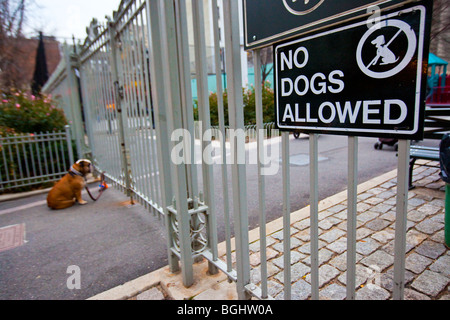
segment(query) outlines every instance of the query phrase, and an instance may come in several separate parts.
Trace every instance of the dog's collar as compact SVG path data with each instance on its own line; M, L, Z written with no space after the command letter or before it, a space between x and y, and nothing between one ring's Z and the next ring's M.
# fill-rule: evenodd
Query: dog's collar
M77 176L84 177L84 175L75 169L72 167L74 166L72 166L69 171L69 175L70 174L74 176L76 175Z

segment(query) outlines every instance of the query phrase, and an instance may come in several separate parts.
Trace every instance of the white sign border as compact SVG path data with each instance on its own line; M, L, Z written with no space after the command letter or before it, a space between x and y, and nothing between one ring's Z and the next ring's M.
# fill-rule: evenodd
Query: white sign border
M420 101L422 82L422 71L423 52L425 36L426 7L419 5L406 9L402 10L380 17L380 20L384 20L401 15L402 14L419 10L421 13L421 17L418 44L418 60L416 86L416 97L414 113L414 128L411 130L395 130L375 129L353 128L326 127L310 126L292 126L280 125L279 120L280 120L278 95L280 91L278 87L278 69L275 73L276 99L276 107L277 125L279 129L292 130L299 130L318 131L326 133L340 132L357 133L359 132L369 134L386 134L409 135L417 134L419 127ZM284 43L275 47L275 53L280 48L328 35L361 26L367 24L367 21L363 21L358 23L353 24L314 35ZM278 54L275 54L275 69L278 65Z

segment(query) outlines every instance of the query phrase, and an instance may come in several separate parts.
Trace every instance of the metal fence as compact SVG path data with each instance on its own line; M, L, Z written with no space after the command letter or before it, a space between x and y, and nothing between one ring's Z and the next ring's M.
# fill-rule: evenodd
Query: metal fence
M175 272L181 269L184 286L190 286L194 283L193 266L195 259L200 256L209 260L209 274L224 272L237 286L239 299L248 299L252 296L268 300L268 271L266 255L266 206L264 170L265 157L263 137L267 136L263 120L261 62L259 49L253 52L254 61L257 123L255 127L244 129L239 11L240 1L232 0L189 1L185 0L123 0L116 14L104 25L91 25L91 35L78 55L66 60L72 66L64 69L70 74L79 69L85 124L90 148L95 165L115 184L164 219L167 233L167 243L170 271ZM249 253L249 227L247 203L246 164L238 160L245 148L236 136L229 136L230 130L247 132L257 129L250 137L257 142L260 242L261 265L260 270L261 280L258 285L251 283ZM213 130L220 143L221 181L214 180L213 165L206 160L195 166L195 143L188 143L190 137L211 134L208 82L208 69L216 70L219 126ZM319 282L318 209L318 140L316 134L310 134L311 202L311 298L318 299ZM355 299L355 278L357 138L349 138L348 273L348 299ZM284 299L291 299L290 201L289 132L281 135L281 156L283 181L282 202L284 226ZM402 297L404 266L404 225L399 224L396 256L395 297ZM221 40L224 44L227 88L229 128L225 127L222 74ZM209 17L212 27L214 68L210 68L205 37L205 20ZM226 255L219 258L217 222L219 213L224 222ZM195 124L194 119L191 78L195 76L200 126ZM216 209L215 185L222 185L223 212ZM173 151L181 147L184 151L181 163L173 160ZM58 92L58 83L52 79L46 87L47 93ZM200 150L202 154L210 148L209 141L200 140ZM228 139L231 156L228 163L226 145ZM401 217L405 217L404 204L400 209ZM195 66L195 75L191 74L192 60ZM73 82L70 92L78 92ZM232 188L230 193L228 186L230 180Z
M68 125L65 131L60 132L44 133L40 133L16 136L0 137L0 192L44 183L58 180L67 173L67 170L74 161L70 131Z

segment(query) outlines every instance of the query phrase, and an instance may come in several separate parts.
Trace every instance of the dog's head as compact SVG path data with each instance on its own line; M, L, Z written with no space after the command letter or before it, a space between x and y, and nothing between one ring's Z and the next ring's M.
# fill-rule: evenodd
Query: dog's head
M94 169L94 168L90 160L84 159L79 159L72 167L72 168L79 172L81 175L85 176L90 173L93 173Z

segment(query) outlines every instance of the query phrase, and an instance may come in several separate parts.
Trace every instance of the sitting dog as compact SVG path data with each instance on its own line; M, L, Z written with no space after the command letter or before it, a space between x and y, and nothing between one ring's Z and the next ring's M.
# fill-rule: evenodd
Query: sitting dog
M83 206L88 203L82 199L81 193L86 184L86 175L93 172L93 167L90 160L82 159L76 162L70 169L68 173L52 188L48 195L47 200L48 207L54 210L64 209L74 205L76 201Z

